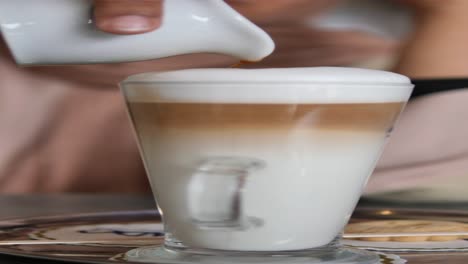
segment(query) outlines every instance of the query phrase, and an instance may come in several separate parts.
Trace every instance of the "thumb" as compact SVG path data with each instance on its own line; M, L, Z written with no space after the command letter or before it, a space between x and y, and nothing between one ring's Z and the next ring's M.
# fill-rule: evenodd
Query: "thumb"
M162 17L162 0L94 0L94 15L96 26L102 31L114 34L137 34L149 32L155 30L161 25Z

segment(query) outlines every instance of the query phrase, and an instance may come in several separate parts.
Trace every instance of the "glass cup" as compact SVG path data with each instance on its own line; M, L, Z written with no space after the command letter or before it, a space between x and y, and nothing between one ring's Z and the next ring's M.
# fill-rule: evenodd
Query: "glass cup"
M127 253L127 259L134 261L152 261L170 263L185 263L213 261L258 263L268 261L289 263L335 261L342 263L377 263L377 254L342 247L339 243L340 236L351 215L365 185L377 162L392 128L409 97L413 87L408 78L394 73L361 69L320 67L313 68L257 69L253 70L231 69L197 69L135 75L128 78L121 85L152 189L164 222L165 234L164 246L136 249Z

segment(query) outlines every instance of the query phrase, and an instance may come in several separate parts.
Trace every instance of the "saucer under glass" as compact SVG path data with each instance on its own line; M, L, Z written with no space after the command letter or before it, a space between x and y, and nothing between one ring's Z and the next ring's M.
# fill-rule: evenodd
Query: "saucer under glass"
M125 255L126 260L132 262L160 263L177 264L206 263L226 264L243 263L272 263L279 264L308 263L359 264L377 264L381 263L380 257L378 253L342 246L339 242L339 237L328 245L321 247L312 249L292 251L229 251L219 250L191 249L178 244L158 246L141 247L128 251Z

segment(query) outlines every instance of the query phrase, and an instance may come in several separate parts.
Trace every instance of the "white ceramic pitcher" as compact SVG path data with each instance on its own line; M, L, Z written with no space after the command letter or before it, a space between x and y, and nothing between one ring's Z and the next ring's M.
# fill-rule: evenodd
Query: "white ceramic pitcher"
M204 52L225 54L233 56L242 60L257 61L269 55L274 49L273 41L265 32L238 13L221 0L165 0L163 6L163 17L162 26L153 32L137 35L117 35L101 32L94 26L92 18L92 0L0 0L0 25L1 31L17 63L23 65L46 64L68 64L116 62L147 60L183 54Z

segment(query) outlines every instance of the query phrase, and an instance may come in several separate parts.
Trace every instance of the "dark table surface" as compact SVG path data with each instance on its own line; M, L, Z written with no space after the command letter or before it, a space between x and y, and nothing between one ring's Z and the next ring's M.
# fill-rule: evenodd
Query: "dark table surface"
M90 213L116 211L143 210L156 209L155 203L151 196L117 195L105 195L61 194L59 195L0 195L0 220L7 219L40 216L63 215L82 213ZM443 203L435 204L399 204L385 203L378 201L361 201L360 206L385 208L398 207L452 210L460 210L468 212L468 203L448 204ZM464 264L468 263L468 253L457 255L450 253L437 253L428 258L420 259L417 255L409 256L409 260L408 264L417 263L433 264L431 263ZM23 264L38 263L54 263L56 262L34 260L23 258L0 255L0 264L7 263L19 263Z

